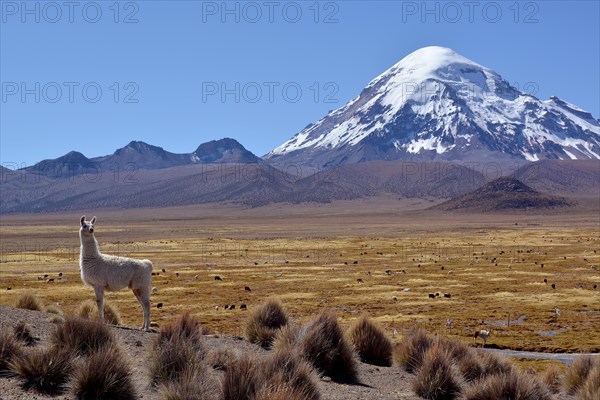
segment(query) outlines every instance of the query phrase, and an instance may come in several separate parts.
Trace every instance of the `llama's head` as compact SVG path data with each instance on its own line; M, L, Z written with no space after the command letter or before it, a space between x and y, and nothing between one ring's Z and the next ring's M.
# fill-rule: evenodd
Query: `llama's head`
M94 224L96 220L96 219L95 215L90 221L86 221L85 219L85 215L81 217L80 221L81 225L80 229L80 233L84 235L85 236L93 236L94 228Z

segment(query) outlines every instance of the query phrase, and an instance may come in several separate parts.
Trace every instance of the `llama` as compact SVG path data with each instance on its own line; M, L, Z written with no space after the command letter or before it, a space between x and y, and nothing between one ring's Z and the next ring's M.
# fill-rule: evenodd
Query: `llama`
M80 262L81 278L84 284L94 288L99 318L102 323L104 316L104 291L117 291L127 287L131 289L142 307L144 318L142 329L148 331L150 327L150 290L152 278L152 263L148 260L140 260L103 254L100 251L98 243L94 236L94 224L96 220L95 215L90 221L86 221L83 215L80 221L80 229L79 233L81 246L80 253Z
M488 330L482 329L480 330L475 332L473 336L474 338L474 342L476 345L476 341L478 337L481 337L483 340L483 346L484 348L487 342L487 338L491 335L492 331L493 330Z

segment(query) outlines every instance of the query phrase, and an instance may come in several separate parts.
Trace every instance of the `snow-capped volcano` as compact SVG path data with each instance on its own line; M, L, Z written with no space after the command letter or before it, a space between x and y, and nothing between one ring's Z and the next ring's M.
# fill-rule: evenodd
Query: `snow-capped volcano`
M356 98L312 124L265 156L268 160L307 162L314 163L325 167L378 159L391 160L437 160L525 159L532 161L543 159L600 159L600 122L589 113L556 97L543 101L512 86L497 73L470 60L447 48L432 46L415 51L370 82Z

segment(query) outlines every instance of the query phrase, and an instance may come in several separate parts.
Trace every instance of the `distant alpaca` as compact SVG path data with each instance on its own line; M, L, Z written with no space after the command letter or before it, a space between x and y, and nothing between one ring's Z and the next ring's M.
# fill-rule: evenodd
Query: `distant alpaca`
M104 290L117 291L126 287L131 289L143 308L144 322L142 329L149 330L150 324L150 293L152 269L152 263L148 260L139 260L102 254L94 235L94 224L96 220L95 215L90 221L86 221L83 215L80 221L81 225L79 233L81 246L80 253L80 264L81 276L83 283L94 288L98 310L99 320L103 322L104 312Z
M479 336L480 337L483 339L483 347L485 347L487 340L487 338L491 335L492 331L490 330L486 330L482 329L480 330L475 332L474 335L474 342L476 345L476 340Z

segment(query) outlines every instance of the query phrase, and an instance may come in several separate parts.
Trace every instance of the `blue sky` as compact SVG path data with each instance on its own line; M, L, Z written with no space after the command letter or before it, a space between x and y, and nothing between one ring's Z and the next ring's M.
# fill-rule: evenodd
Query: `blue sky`
M90 157L108 154L132 140L142 140L174 152L192 152L201 142L231 136L261 156L316 120L353 98L373 78L416 49L431 45L445 46L497 72L520 89L543 99L556 95L600 117L600 10L598 1L448 2L374 1L258 1L254 2L170 1L105 2L26 2L1 0L0 79L3 88L0 103L0 161L5 165L30 165L42 159L55 158L75 149Z

